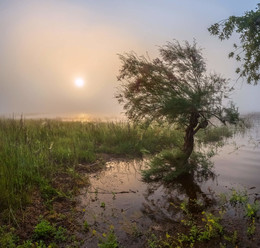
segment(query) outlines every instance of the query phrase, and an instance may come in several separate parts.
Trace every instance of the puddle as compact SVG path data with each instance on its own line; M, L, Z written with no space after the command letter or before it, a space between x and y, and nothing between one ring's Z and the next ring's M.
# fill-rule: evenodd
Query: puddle
M141 247L141 244L144 242L145 238L140 238L143 233L143 230L147 230L153 223L151 219L143 214L146 210L145 202L143 193L147 191L147 185L141 181L140 171L145 165L145 161L133 161L129 162L123 161L115 161L106 163L106 169L96 174L90 175L90 180L91 186L79 197L82 204L82 208L86 209L83 219L88 223L90 230L87 234L85 245L88 247L97 247L98 240L97 236L102 236L103 233L108 233L111 228L113 228L121 244L127 243L129 248L129 239L131 238L133 247ZM94 230L98 233L93 236L93 230Z
M106 164L106 169L98 173L90 175L90 187L84 190L80 196L81 207L84 214L82 219L82 223L87 222L90 230L86 234L84 247L97 247L98 238L102 237L103 233L108 233L111 228L115 231L118 240L123 247L144 247L145 242L149 236L150 232L163 232L177 228L182 216L179 205L184 199L196 199L204 204L209 205L211 201L210 194L203 193L198 185L190 178L184 178L180 181L176 181L173 185L166 186L159 183L146 183L142 181L141 174L141 170L146 168L147 161L133 160L131 161L111 161ZM95 234L93 236L93 229Z

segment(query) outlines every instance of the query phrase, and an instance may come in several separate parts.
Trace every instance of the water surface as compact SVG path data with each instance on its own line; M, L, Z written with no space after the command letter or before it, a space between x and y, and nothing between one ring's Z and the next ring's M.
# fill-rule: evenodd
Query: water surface
M145 242L153 232L178 232L179 225L182 218L182 213L178 206L184 199L188 200L188 204L192 206L191 199L195 199L205 207L209 208L215 204L215 199L216 193L225 192L230 192L230 189L234 188L248 191L251 196L257 197L260 192L260 149L259 145L260 137L260 118L254 117L254 126L243 133L238 133L232 138L225 141L225 145L220 149L218 154L213 158L217 179L201 183L197 182L194 178L188 177L176 180L170 185L165 185L161 183L146 183L142 181L141 174L141 170L146 168L148 160L112 160L106 164L106 169L98 173L92 174L90 177L91 186L83 191L80 197L82 211L84 211L82 222L86 220L91 230L85 236L85 245L90 248L97 247L97 243L102 234L114 229L120 243L124 247L144 247Z

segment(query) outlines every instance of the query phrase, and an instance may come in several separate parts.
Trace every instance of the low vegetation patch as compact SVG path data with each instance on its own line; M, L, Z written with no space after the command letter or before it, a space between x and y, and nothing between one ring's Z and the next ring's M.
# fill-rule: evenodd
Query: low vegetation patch
M246 241L250 248L250 242L254 243L254 238L258 227L256 223L259 218L259 201L254 201L254 203L250 203L249 196L233 189L231 194L220 194L218 201L218 205L210 211L203 211L198 213L194 213L189 210L188 203L184 200L178 207L182 212L183 215L178 228L179 232L167 232L159 234L152 233L147 240L147 247L152 248L161 248L172 247L176 248L189 247L243 247ZM229 217L227 212L231 210L242 214L242 217L237 217L240 222L239 226L233 225L234 226L227 225L226 221ZM236 205L234 205L234 196L236 193L236 196L240 195L243 197L235 204L242 204L243 207Z

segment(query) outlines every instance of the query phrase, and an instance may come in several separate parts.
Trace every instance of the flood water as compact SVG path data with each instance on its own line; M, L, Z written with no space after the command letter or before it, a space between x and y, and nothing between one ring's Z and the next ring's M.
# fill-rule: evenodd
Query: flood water
M220 149L218 154L213 158L215 171L218 176L215 180L208 180L207 182L199 183L193 178L185 178L174 182L170 185L164 185L160 183L146 183L142 181L141 174L141 170L146 168L147 160L136 160L132 161L122 160L112 160L106 164L106 169L98 173L91 174L90 179L91 186L83 190L80 196L81 207L84 215L81 221L88 223L89 229L85 236L85 242L83 247L97 247L98 239L102 238L103 233L109 233L110 230L114 230L122 247L144 247L144 243L152 232L174 230L178 231L178 225L182 217L180 210L177 206L185 199L195 199L201 202L205 206L209 207L214 204L214 194L222 192L227 192L233 188L246 190L250 194L256 196L260 193L260 148L259 144L260 140L260 117L255 117L253 121L254 125L243 133L238 133L232 138L225 141L225 145Z
M251 117L252 127L245 130L245 132L235 134L234 137L226 140L226 144L221 148L220 148L218 153L212 160L214 163L214 169L217 175L217 186L222 189L225 187L233 187L242 189L246 189L260 194L260 125L260 115L256 115ZM208 181L206 185L210 185Z

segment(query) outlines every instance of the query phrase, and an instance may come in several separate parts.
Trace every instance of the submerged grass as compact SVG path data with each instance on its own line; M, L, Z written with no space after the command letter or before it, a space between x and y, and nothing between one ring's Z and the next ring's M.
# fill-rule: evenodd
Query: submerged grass
M160 151L164 148L176 146L182 139L181 134L177 131L169 132L169 127L164 127L152 126L146 129L128 123L120 122L116 123L112 122L91 122L87 123L75 122L64 122L56 120L30 120L0 119L0 213L7 210L9 214L14 210L25 205L30 199L30 192L38 187L44 196L47 191L42 189L52 189L51 195L57 192L48 185L54 178L58 170L69 174L73 172L76 165L92 163L98 159L100 153L107 153L119 155L140 156L144 153L156 153Z

